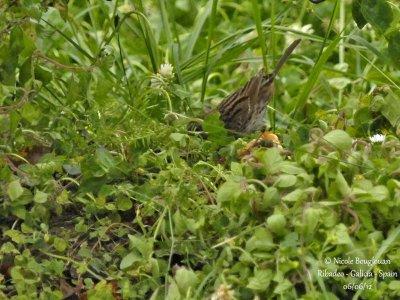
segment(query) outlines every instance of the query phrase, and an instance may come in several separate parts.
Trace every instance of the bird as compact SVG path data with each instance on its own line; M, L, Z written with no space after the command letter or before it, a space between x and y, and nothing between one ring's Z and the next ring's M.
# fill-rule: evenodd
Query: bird
M279 71L291 54L301 41L301 39L298 39L292 42L281 57L272 73L268 74L267 75L263 68L242 87L228 96L219 104L217 108L220 114L220 118L223 122L226 129L230 130L236 133L243 134L251 133L261 129L265 124L265 118L266 106L273 96L274 90L274 81Z

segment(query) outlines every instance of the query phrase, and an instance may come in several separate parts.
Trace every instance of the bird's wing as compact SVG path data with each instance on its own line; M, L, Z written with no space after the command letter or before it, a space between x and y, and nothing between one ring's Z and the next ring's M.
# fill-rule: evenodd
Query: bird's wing
M260 71L258 74L253 77L241 88L225 98L218 107L220 111L228 112L232 112L239 103L246 105L249 106L256 101L257 101L259 93L263 79L263 75Z
M259 95L263 80L263 71L261 71L258 73L248 81L244 87L244 94L247 95L251 104L258 103L259 101Z

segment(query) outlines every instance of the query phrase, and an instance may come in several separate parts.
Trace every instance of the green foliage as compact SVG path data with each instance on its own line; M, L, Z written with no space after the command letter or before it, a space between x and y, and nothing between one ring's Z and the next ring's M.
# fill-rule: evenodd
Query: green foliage
M328 133L324 136L324 140L336 148L342 150L348 150L351 148L353 140L352 139L345 131L341 130L333 130Z
M360 6L362 14L366 20L368 22L374 27L381 31L381 32L385 32L390 26L393 20L393 13L391 8L389 4L384 0L362 0Z
M224 128L223 122L221 121L219 117L219 113L213 113L206 117L203 124L203 129L208 133L208 137L211 142L216 146L220 146L225 145L231 141L231 139L228 135L228 131Z
M306 1L191 1L4 1L0 3L0 236L0 299L61 299L66 298L113 299L343 299L355 296L361 299L397 299L400 293L398 278L378 276L380 270L386 272L399 270L400 172L400 84L399 80L400 58L400 13L395 1L380 0L324 1L316 5ZM272 70L280 53L294 38L303 40L276 79L274 108L274 119L267 119L266 126L275 128L283 147L248 146L259 134L240 136L225 129L218 113L204 113L205 107L214 109L221 99L242 85L262 67ZM318 277L318 270L343 271L358 267L351 264L328 264L325 258L391 259L390 265L360 266L375 273L374 278ZM354 283L371 285L372 289L349 291L342 287ZM190 128L191 123L202 124L195 131Z
M398 7L386 0L354 0L352 10L354 20L359 28L363 28L368 23L388 40L388 54L394 64L398 67L400 67L399 58L399 51L395 50L400 48L400 29L399 22L400 12Z

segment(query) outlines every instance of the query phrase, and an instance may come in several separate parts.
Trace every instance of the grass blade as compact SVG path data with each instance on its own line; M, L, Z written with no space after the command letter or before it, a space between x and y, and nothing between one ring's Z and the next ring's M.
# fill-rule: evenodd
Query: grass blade
M314 86L320 74L323 69L325 64L328 59L332 54L336 48L342 38L339 34L322 53L317 62L311 71L310 77L304 87L301 91L293 112L294 117L298 111L303 109L310 94L312 89Z
M276 43L275 34L275 29L276 15L275 17L276 11L276 5L275 0L271 0L271 8L270 6L271 12L271 23L270 44L270 51L272 54L272 59L275 66ZM275 131L276 119L276 100L275 93L273 93L272 97L272 105L274 109L272 112L271 123L272 130Z
M257 0L252 0L253 15L255 22L258 35L259 43L262 53L264 69L266 73L268 73L268 69L266 57L266 47L264 34L263 32L261 19L260 12L260 8Z
M168 49L169 49L172 57L172 61L176 72L177 74L178 81L181 85L183 83L182 79L180 63L179 55L180 51L179 46L180 48L180 44L175 43L173 37L171 28L169 20L169 15L167 7L165 0L160 0L158 1L161 13L161 17L164 30L165 28L165 33L168 45Z
M328 30L327 30L325 35L323 45L322 43L320 51L318 57L319 58L322 54L322 53L327 41L333 27L334 21L335 18L339 10L339 0L336 0L334 9L333 9L328 27Z
M382 242L381 246L377 252L371 260L375 260L382 259L382 257L391 247L396 246L396 240L398 243L398 241L400 234L400 226L398 226L392 231L391 231L387 238ZM362 291L362 289L361 289L357 291L357 293L353 296L352 300L357 300L359 297ZM368 268L368 271L374 270L373 269L375 265L373 265ZM369 278L365 276L361 284L367 282L365 281Z
M198 40L203 27L205 23L211 12L212 8L211 2L209 2L205 7L201 8L199 13L196 17L193 28L192 27L192 32L189 37L185 48L185 52L184 59L187 60L191 57L195 46Z
M151 62L154 74L155 73L156 73L158 69L159 63L159 58L157 45L156 40L154 36L154 34L150 26L150 23L145 14L143 5L141 0L137 0L136 2L139 9L140 10L135 12L138 17L139 22L141 31L146 45Z
M40 19L52 28L63 37L70 43L80 52L85 56L91 60L93 62L95 60L91 54L90 54L80 46L80 45L70 38L55 26L44 19L42 18Z
M208 76L210 70L209 63L209 58L211 47L212 42L214 34L215 25L215 21L217 9L218 0L212 0L212 8L211 15L208 32L208 40L207 45L206 56L204 66L201 94L201 102L204 102L204 100L206 88Z

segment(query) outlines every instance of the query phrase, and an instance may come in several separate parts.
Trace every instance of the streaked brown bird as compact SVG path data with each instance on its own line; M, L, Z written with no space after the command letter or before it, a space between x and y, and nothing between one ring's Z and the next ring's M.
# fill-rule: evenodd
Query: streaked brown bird
M279 71L295 48L297 47L301 40L299 38L289 46L281 57L272 73L266 75L264 70L262 70L249 80L244 86L227 97L219 104L218 109L220 113L220 118L224 123L226 128L235 132L242 133L250 133L260 129L264 126L266 107L271 99L274 92L274 80Z

